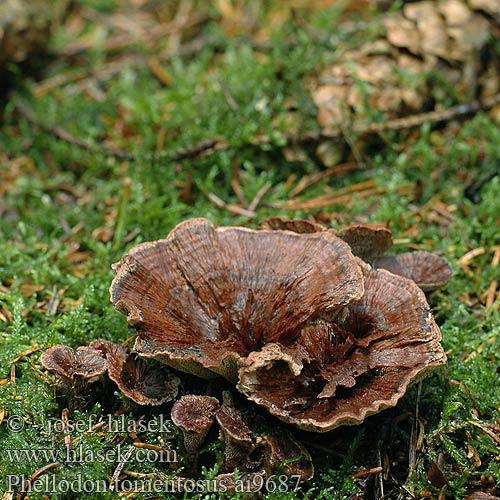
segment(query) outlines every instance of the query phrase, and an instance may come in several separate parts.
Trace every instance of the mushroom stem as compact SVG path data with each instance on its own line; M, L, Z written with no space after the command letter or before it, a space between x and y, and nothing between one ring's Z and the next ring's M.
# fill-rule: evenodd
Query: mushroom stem
M217 399L209 396L201 395L185 395L175 402L172 408L171 417L174 424L181 429L184 439L184 445L187 457L193 464L195 469L199 450L212 426L214 421L214 416L220 405Z

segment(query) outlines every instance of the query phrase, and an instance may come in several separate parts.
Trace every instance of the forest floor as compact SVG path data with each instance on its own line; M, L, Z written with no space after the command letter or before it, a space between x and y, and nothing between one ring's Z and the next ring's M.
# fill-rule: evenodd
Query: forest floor
M439 252L454 269L449 285L428 295L449 363L409 390L395 407L368 418L361 425L336 429L325 435L295 432L312 454L315 476L286 491L262 491L263 498L344 499L364 498L494 499L500 492L500 335L499 286L500 254L500 135L498 107L461 116L422 120L414 126L390 127L374 134L358 134L349 123L338 132L322 136L310 84L342 49L378 37L378 13L361 1L357 10L343 10L332 3L271 1L265 9L252 2L164 2L152 14L147 2L137 1L133 16L114 0L80 0L52 40L51 55L37 79L19 76L12 91L5 99L0 134L0 488L1 499L24 498L12 478L54 477L55 483L83 478L110 481L117 469L117 459L65 461L41 453L14 455L7 450L61 450L66 437L90 453L133 444L132 434L75 429L66 436L50 430L50 425L67 414L39 362L40 353L57 342L77 347L100 337L122 342L134 333L110 302L108 289L114 274L111 267L133 244L162 238L178 223L190 217L206 217L217 225L238 225L254 228L269 215L315 220L335 228L354 222L382 222L393 231L396 253L409 248ZM178 462L166 464L129 460L124 469L129 480L162 474L172 478L191 474L178 431L159 433L169 449L179 450ZM129 410L122 396L71 413L70 420L88 422ZM210 450L198 477L214 478L221 463L221 446L215 440L207 445ZM446 110L463 103L446 83L433 96L433 109ZM30 499L74 498L71 492L51 492L47 485L28 494ZM131 416L169 414L169 403L158 410L131 409ZM116 498L115 491L79 494L77 498ZM383 113L363 113L364 125L382 122ZM142 442L158 444L158 432L141 435ZM219 498L219 493L190 493L189 498ZM129 498L160 498L152 493L128 493ZM187 378L180 390L185 392L200 382ZM185 493L173 492L161 498L184 498Z

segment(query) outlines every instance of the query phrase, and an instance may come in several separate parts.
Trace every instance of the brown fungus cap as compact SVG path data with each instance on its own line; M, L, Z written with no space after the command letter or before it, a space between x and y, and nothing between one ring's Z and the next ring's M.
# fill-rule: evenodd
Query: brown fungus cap
M129 350L125 347L120 344L107 340L98 339L90 342L89 347L98 351L105 357L109 354L113 354L115 356L120 356L124 358L129 354Z
M134 352L125 356L119 351L117 352L108 352L106 356L108 367L108 374L110 379L115 382L122 393L127 397L140 405L160 405L175 398L180 384L179 378L169 371L162 368L149 368L146 361L140 358Z
M379 256L384 254L393 245L392 233L388 228L381 224L352 224L337 230L327 228L321 224L299 219L288 219L280 217L271 217L261 222L259 226L264 229L281 230L287 230L298 233L311 233L325 231L332 233L346 242L350 247L353 254L370 263Z
M218 399L204 395L184 395L172 405L171 418L173 423L182 430L184 437L184 443L188 457L193 461L199 448L213 425L215 418L215 414L220 406Z
M395 406L410 384L416 382L430 370L446 362L446 356L440 344L440 332L431 314L423 292L411 281L383 270L374 270L361 262L365 279L365 293L361 300L347 307L349 314L344 318L332 321L317 318L306 325L293 345L286 347L276 344L267 344L261 351L250 354L240 371L238 387L248 398L265 407L279 418L305 430L325 432L341 425L359 424L366 417L388 407Z
M391 272L408 278L416 282L419 287L425 291L433 290L446 284L452 278L452 270L447 261L434 253L423 251L414 251L392 256L384 256L377 259L374 264L375 267L385 269Z
M352 224L336 231L336 235L347 243L351 248L353 254L370 263L379 256L384 254L393 245L392 232L382 224Z
M110 289L111 299L117 309L127 315L129 323L140 332L134 348L141 356L158 359L178 369L208 378L219 374L236 383L238 369L249 354L269 343L292 344L300 334L302 326L316 315L335 315L344 307L363 296L363 280L360 268L347 244L329 232L302 234L277 230L252 230L239 227L214 227L207 219L192 219L179 224L165 239L135 246L114 267L117 273Z
M66 380L72 380L76 378L93 380L106 372L107 366L106 362L99 352L89 347L81 347L74 351L71 347L64 345L54 345L45 351L41 356L40 360L42 365L48 370L54 372Z
M300 219L288 219L276 216L274 217L270 217L260 222L259 226L261 229L280 230L286 230L301 234L308 233L312 233L325 231L327 228L320 224L306 220Z
M265 447L264 459L266 474L270 476L279 472L284 471L288 474L298 477L302 480L308 480L312 478L314 474L314 469L311 456L307 450L303 445L290 435L273 436L265 435L259 438L260 443Z
M241 469L246 463L250 454L254 447L251 432L244 420L240 411L233 407L223 404L217 412L216 417L218 423L221 431L221 437L224 442L224 460L223 467L224 471L228 471L233 470L237 466Z

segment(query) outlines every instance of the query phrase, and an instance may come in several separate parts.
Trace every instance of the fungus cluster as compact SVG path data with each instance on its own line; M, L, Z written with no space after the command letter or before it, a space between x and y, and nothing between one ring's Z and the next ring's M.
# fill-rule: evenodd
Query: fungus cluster
M236 227L215 227L206 219L192 219L179 224L165 239L135 246L114 267L117 273L110 289L111 301L139 333L133 350L141 357L159 360L179 370L205 378L224 377L249 399L264 407L275 416L302 429L324 433L340 425L360 423L366 416L395 405L408 387L432 369L445 363L446 357L440 344L440 333L420 286L429 289L449 279L452 271L443 259L425 252L415 252L393 257L384 256L392 244L391 232L380 225L354 225L335 232L315 223L274 218L265 222L259 230ZM230 419L232 410L218 410L216 420Z
M178 399L173 405L171 413L172 422L181 429L184 437L184 445L188 459L196 465L199 452L207 435L216 422L219 429L219 439L223 441L224 445L222 469L223 473L232 472L237 466L239 471L270 476L282 466L289 475L295 475L305 480L313 477L313 467L311 457L306 449L290 435L282 432L278 436L264 435L256 437L245 420L243 414L232 402L225 393L222 405L215 397L203 395L185 395ZM254 461L250 457L256 451L259 458Z
M145 361L121 345L105 340L96 340L91 342L89 346L83 346L74 351L71 347L59 344L52 346L43 353L40 360L42 365L48 370L56 374L60 386L78 396L88 388L88 384L96 382L105 374L114 382L119 390L129 399L140 405L159 405L176 397L180 379L170 371L164 368L149 368Z

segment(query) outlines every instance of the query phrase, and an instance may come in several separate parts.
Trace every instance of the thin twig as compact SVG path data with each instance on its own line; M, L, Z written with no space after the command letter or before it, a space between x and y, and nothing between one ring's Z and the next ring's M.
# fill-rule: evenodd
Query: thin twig
M378 474L379 490L379 494L380 492L379 498L382 500L384 499L384 475L385 474L382 473ZM381 455L380 442L377 447L377 451L378 467L379 467L383 470L382 459Z
M226 100L230 108L235 112L239 110L239 106L232 95L228 87L225 83L225 82L218 78L218 82L220 86Z
M179 149L170 154L168 159L171 161L176 162L187 159L191 159L195 158L199 156L203 153L208 153L212 150L213 152L218 151L224 150L229 148L229 144L220 138L214 138L201 141L200 142L186 148ZM160 157L165 155L161 154L160 153Z
M492 97L481 101L475 101L455 106L448 109L421 113L384 121L379 123L359 124L353 123L351 129L352 133L360 135L380 133L391 130L395 131L417 127L425 123L435 123L449 121L465 116L474 114L480 111L485 111L500 103L500 93ZM336 139L342 138L345 132L344 127L339 127L327 132L313 132L305 133L299 136L290 135L286 136L287 142L299 144L318 141Z
M382 466L378 466L370 469L357 472L352 475L352 477L356 479L360 479L368 477L371 475L377 474L383 472L383 468Z
M107 157L111 157L118 160L127 161L142 160L147 161L164 159L170 162L177 162L183 160L195 158L206 152L226 149L230 146L223 139L219 138L204 140L191 146L184 148L180 148L170 153L163 151L151 154L135 155L126 151L107 147L93 142L89 140L83 140L76 137L59 125L53 124L45 124L38 120L33 111L26 101L19 96L15 94L13 101L16 107L27 120L31 124L54 136L57 139L84 150L101 154Z
M120 203L118 211L116 224L113 238L112 249L114 250L118 249L122 242L122 234L124 229L127 207L130 195L131 185L131 181L130 177L125 177L123 184L123 189Z
M69 144L84 150L99 152L105 156L112 157L121 160L126 160L131 161L135 159L133 154L117 149L112 149L97 145L87 140L80 139L74 136L64 128L54 124L47 125L39 121L36 117L33 111L26 101L16 94L13 100L16 107L27 120L33 125L52 135L58 139Z
M208 199L218 207L225 209L232 213L237 215L241 215L245 216L249 218L253 218L257 215L255 211L251 211L249 210L234 204L229 204L210 191L207 195Z
M289 192L290 198L294 198L308 188L331 176L341 174L352 170L357 168L359 166L355 163L345 163L331 167L330 167L323 171L315 173L305 177L302 177L295 187Z
M114 491L116 483L117 483L120 475L125 465L131 457L135 450L136 449L134 445L131 445L127 451L119 461L117 466L112 476L110 483L110 491Z
M35 96L41 96L55 88L74 83L74 90L81 91L89 85L89 81L100 83L105 82L121 72L125 69L139 69L148 65L149 58L144 54L132 54L116 58L102 65L100 68L93 71L79 70L69 72L45 79L35 86L33 92ZM211 47L215 51L222 50L223 46L221 38L213 35L208 36L204 35L183 44L176 53L169 49L161 53L157 57L158 61L163 63L167 62L175 55L181 57L189 57L194 55L207 46Z
M157 23L149 26L140 26L140 37L133 32L136 30L125 30L121 29L122 33L116 34L109 37L103 44L103 48L106 53L116 52L122 50L129 50L135 44L141 43L145 45L150 45L154 43L165 39L170 36L176 35L180 32L187 29L192 29L205 23L208 19L207 15L189 11L189 12L182 11L177 14L173 20L167 23ZM84 38L69 44L54 54L60 57L72 57L86 52L92 48L94 41L92 37L81 37ZM116 23L108 23L113 18L110 16L105 16L86 7L83 11L83 17L93 22L104 26L109 29L116 29ZM181 2L181 7L187 5Z
M50 299L48 305L47 304L46 315L48 316L52 315L53 307L57 294L58 290L56 285L53 285Z
M470 424L478 428L488 435L496 444L500 445L500 437L495 434L495 433L479 423L471 420L469 420L469 424Z
M269 190L271 188L271 184L266 184L260 188L254 198L249 204L247 208L250 212L255 212L256 209L264 196Z
M37 470L23 483L22 488L19 494L17 495L16 500L22 500L26 497L27 493L31 490L33 483L43 475L60 466L60 462L54 462L46 465Z
M23 359L24 357L29 356L34 353L39 352L42 348L42 346L38 344L34 344L31 348L27 349L20 353L14 358L8 362L12 365Z
M84 150L96 152L108 157L113 157L119 160L138 161L162 160L172 162L195 158L203 154L207 155L219 151L228 149L230 145L225 139L220 137L203 140L193 145L170 152L162 151L154 153L133 154L119 149L109 148L91 141L79 139L58 124L45 124L38 120L28 103L18 95L14 95L13 100L15 106L30 123L60 140ZM426 122L435 123L454 119L488 109L500 103L500 93L482 102L477 101L467 104L459 105L446 110L428 112L378 123L359 125L353 124L351 130L353 134L361 135L366 134L377 134L391 130L400 130L419 126ZM286 144L301 144L346 138L342 127L328 132L311 132L299 135L291 134L286 135ZM248 140L248 146L259 147L270 141L269 136L261 135Z
M419 405L421 394L421 389L422 385L421 382L418 385L417 394L415 404L415 412L411 430L409 450L409 474L411 474L415 471L416 467L418 446L417 447L419 424L418 426L419 418Z

